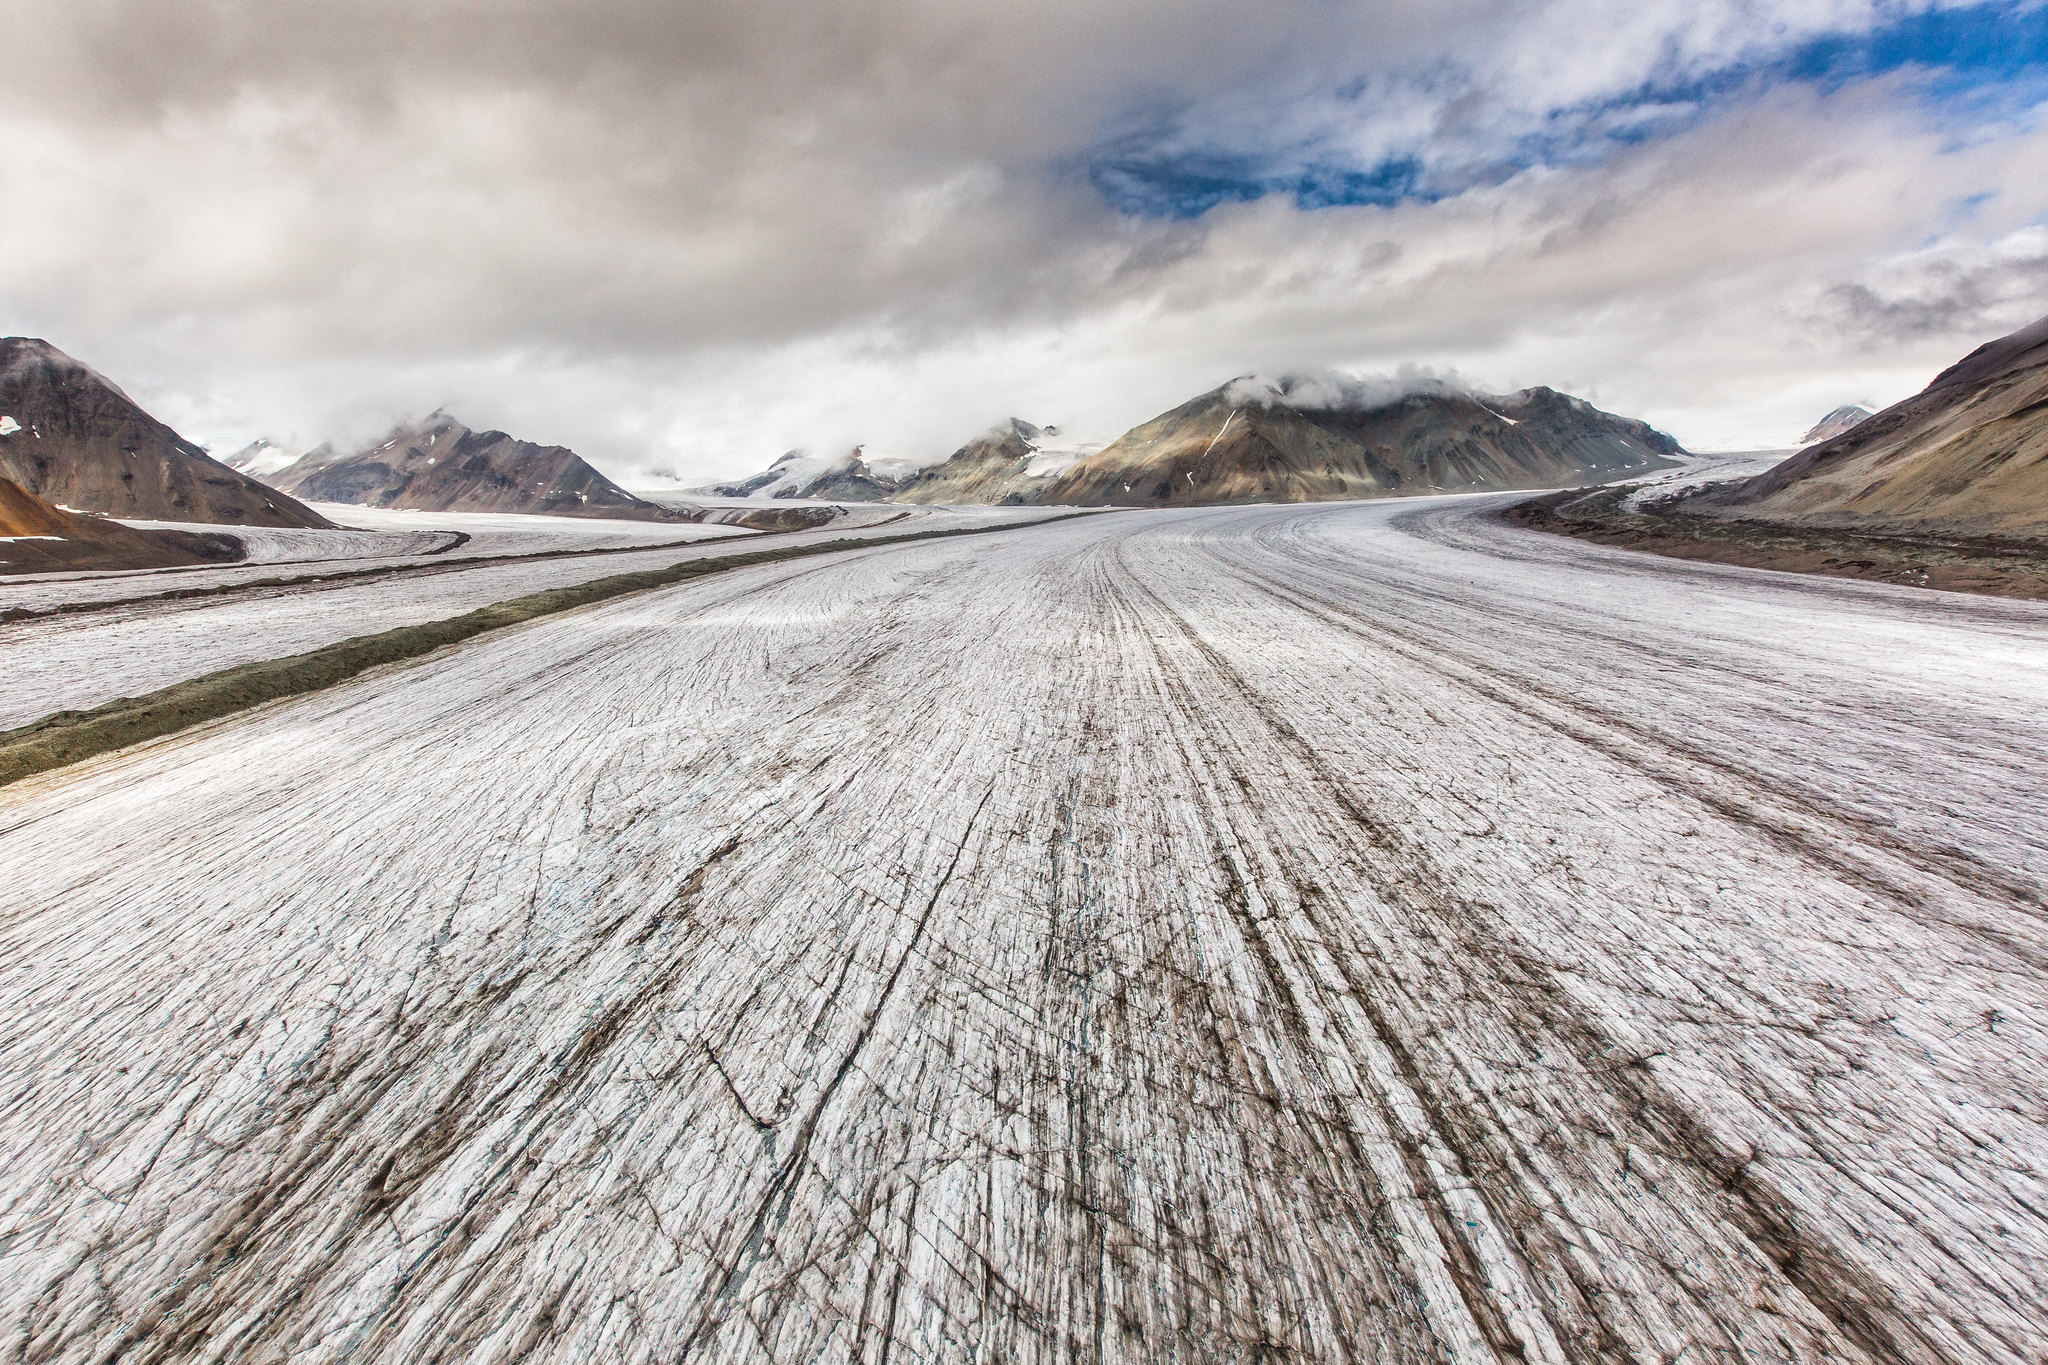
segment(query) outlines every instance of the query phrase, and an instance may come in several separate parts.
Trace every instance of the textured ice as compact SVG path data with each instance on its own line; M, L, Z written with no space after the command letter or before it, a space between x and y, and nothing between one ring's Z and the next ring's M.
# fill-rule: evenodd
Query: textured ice
M733 527L680 524L666 528L675 539L701 543L620 551L608 526L637 527L637 523L580 524L572 519L515 515L382 513L376 520L387 525L418 515L423 525L417 532L268 530L253 535L275 558L235 570L180 570L130 574L0 580L0 610L12 605L50 614L0 625L0 730L28 724L59 710L87 708L243 663L300 653L358 635L449 617L528 593L750 549L753 534ZM891 509L893 516L763 539L765 546L1047 518L1046 509L918 509ZM469 544L437 555L425 552L452 543L446 525L475 525ZM394 541L411 552L394 556Z
M2048 1045L2048 606L1671 561L1503 527L1476 514L1501 498L1123 514L763 567L573 613L0 792L0 1356L32 1360L1829 1362L2039 1362L2048 1289L2048 1113L2038 1061Z

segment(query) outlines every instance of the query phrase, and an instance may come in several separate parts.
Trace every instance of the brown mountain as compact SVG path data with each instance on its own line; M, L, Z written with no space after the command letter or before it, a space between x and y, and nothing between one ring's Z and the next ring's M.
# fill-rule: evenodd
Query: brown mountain
M102 517L69 513L29 493L11 481L0 478L0 575L71 571L139 569L233 562L244 557L242 543L230 535L136 529Z
M0 477L51 503L131 519L289 527L328 527L329 523L291 498L219 462L144 411L111 382L43 340L13 336L0 341Z
M1835 438L1807 448L1761 476L1687 500L1683 509L1833 527L2048 537L2048 317L1980 348L1935 378L1922 393L1884 410Z
M1670 438L1640 422L1602 412L1579 399L1540 387L1501 397L1482 397L1439 383L1410 386L1330 377L1232 381L1134 429L1031 494L1034 504L1188 505L1264 501L1290 502L1569 485L1662 468L1683 451Z
M446 413L438 412L423 421L399 427L368 448L341 450L329 443L311 451L273 476L276 485L309 500L431 511L508 512L650 520L696 521L698 513L666 509L625 491L564 446L539 446L496 431L473 431Z

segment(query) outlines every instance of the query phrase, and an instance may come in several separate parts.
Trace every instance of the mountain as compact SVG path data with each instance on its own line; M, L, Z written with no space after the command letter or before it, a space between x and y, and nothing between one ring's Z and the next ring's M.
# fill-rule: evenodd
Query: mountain
M1494 398L1475 395L1441 382L1355 381L1334 375L1272 379L1246 378L1221 386L1136 428L1031 493L1032 503L1166 506L1260 501L1297 502L1448 491L1533 488L1576 484L1661 468L1683 451L1671 438L1640 422L1608 414L1576 398L1542 387Z
M1655 470L1684 452L1672 439L1640 422L1607 414L1576 398L1543 387L1487 399L1436 381L1415 384L1313 376L1277 380L1243 378L1206 393L1102 446L1066 442L1057 430L1012 418L975 437L938 464L903 474L870 466L860 451L828 461L791 450L758 476L704 490L718 496L1005 505L1190 505L1260 501L1310 501L1438 491L1551 487Z
M275 527L329 527L329 523L291 498L217 461L143 410L112 383L42 339L15 337L0 340L0 477L51 503L129 519Z
M229 467L259 480L267 479L288 467L299 458L299 454L264 440L259 439L220 459Z
M70 571L95 571L172 567L237 561L246 553L240 542L230 535L137 529L101 517L71 513L29 493L10 480L0 479L0 575Z
M1101 447L1061 445L1058 428L1041 428L1013 417L964 445L943 462L923 469L905 481L892 500L897 502L939 504L1029 504L1065 470Z
M476 432L442 411L422 421L397 428L366 449L341 450L329 443L309 452L273 476L276 486L310 500L429 511L507 512L652 520L696 520L697 513L666 509L628 493L565 447L535 445L496 431Z
M740 481L705 488L704 492L721 497L757 497L877 502L889 500L898 488L897 471L873 466L865 459L862 446L840 457L812 457L802 450L789 450L761 473Z
M1683 510L1846 528L2048 537L2048 317L1980 348L1935 378L1923 392L1880 412L1841 435L1809 447L1760 476L1686 500Z
M1801 439L1802 446L1828 440L1845 433L1875 415L1870 410L1859 405L1845 405L1831 411L1810 429Z

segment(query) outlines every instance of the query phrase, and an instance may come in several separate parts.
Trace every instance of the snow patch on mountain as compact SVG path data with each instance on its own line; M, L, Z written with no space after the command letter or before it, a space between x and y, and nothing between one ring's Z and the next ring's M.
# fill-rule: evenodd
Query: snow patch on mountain
M927 463L900 456L875 456L866 453L866 448L862 447L858 452L870 473L879 479L891 482L900 482L914 474Z
M768 469L745 480L713 485L699 491L714 496L877 501L886 499L899 484L913 476L921 466L915 461L895 456L867 457L865 447L859 446L836 456L815 456L803 449L790 450L773 462Z
M1023 472L1029 477L1046 478L1057 476L1076 463L1104 447L1105 442L1077 442L1066 438L1058 426L1040 427L1022 419L1012 417L996 424L987 431L981 439L999 445L1013 439L1027 448L1030 454Z
M302 452L292 451L266 440L259 439L224 457L216 457L231 468L260 479L276 474L296 462Z
M835 457L816 457L801 449L793 449L779 457L763 472L743 481L715 486L711 491L727 496L791 497L828 475L848 468L857 456L858 451Z
M1105 443L1096 442L1065 446L1041 448L1035 453L1026 467L1026 474L1032 477L1054 477L1064 472L1075 464L1102 449Z

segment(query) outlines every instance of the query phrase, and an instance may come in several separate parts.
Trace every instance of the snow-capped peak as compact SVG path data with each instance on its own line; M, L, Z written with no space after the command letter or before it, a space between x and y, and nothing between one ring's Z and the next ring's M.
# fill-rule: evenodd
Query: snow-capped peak
M220 459L231 468L257 478L262 478L279 472L297 461L299 454L267 440L259 439Z
M1024 439L1033 452L1025 468L1025 474L1035 477L1056 477L1077 463L1103 448L1103 442L1077 442L1061 439L1061 428L1054 426L1036 428L1013 418L1013 424L1021 435L1027 427L1033 434Z

